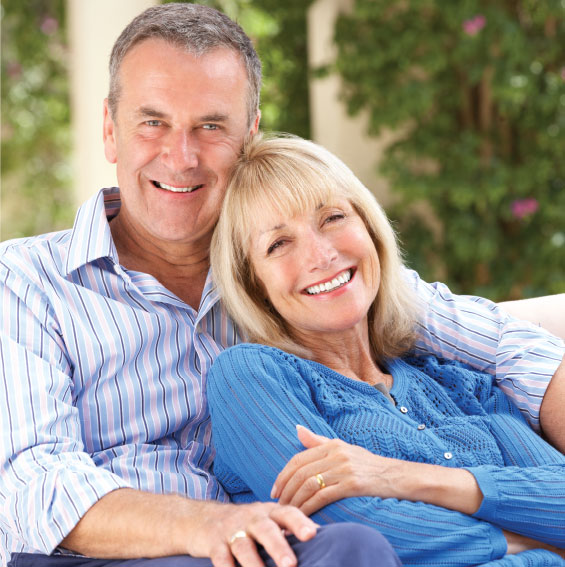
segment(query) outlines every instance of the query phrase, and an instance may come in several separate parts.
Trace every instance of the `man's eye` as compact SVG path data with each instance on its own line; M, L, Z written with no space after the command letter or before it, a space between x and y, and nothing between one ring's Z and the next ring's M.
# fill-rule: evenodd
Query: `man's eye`
M216 130L218 129L218 125L214 124L204 124L203 127L203 129L208 130Z
M156 126L160 126L161 125L161 121L159 120L149 120L145 122L146 125L154 127Z

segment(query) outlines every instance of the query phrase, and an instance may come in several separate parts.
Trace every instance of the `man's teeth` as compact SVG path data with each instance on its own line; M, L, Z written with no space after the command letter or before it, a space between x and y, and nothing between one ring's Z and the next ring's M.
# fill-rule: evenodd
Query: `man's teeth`
M183 193L191 192L204 186L201 184L190 187L174 187L161 182L156 182L155 180L154 184L159 188L174 192Z
M332 280L321 284L316 285L306 288L306 292L311 295L315 295L321 293L331 291L349 282L352 276L352 271L351 269L344 272Z

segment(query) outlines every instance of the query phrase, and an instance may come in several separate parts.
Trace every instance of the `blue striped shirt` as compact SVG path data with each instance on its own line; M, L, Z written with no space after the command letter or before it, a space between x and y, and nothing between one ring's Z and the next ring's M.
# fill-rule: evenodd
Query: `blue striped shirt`
M119 212L120 202L117 188L102 191L80 207L73 229L4 243L0 248L0 371L3 377L0 394L0 564L5 564L10 551L38 551L50 554L96 501L108 492L124 486L160 493L178 493L199 499L227 500L226 493L210 471L214 453L210 443L211 428L205 393L206 374L218 353L242 340L218 298L209 275L198 310L191 308L149 275L124 269L120 264L107 221ZM563 355L563 344L540 330L505 317L490 302L453 296L443 285L428 285L409 272L420 297L429 305L420 329L418 349L461 360L497 375L503 388L510 393L533 425L537 424L541 398Z

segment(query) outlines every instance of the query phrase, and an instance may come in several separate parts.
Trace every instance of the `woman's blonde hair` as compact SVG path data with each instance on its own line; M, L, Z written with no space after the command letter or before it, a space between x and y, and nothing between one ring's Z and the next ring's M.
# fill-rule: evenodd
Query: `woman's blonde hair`
M369 335L374 354L378 362L405 354L413 345L417 305L415 295L403 273L403 264L394 232L384 212L370 192L341 160L317 144L293 136L278 136L264 137L259 134L248 140L232 170L220 216L211 244L211 262L214 279L228 311L234 320L250 341L269 345L308 358L310 354L302 345L297 344L284 320L268 302L265 290L256 276L250 258L250 237L256 227L256 222L264 211L273 212L290 217L315 209L321 204L330 204L342 199L347 200L361 217L375 245L380 263L380 285L378 293L369 311Z

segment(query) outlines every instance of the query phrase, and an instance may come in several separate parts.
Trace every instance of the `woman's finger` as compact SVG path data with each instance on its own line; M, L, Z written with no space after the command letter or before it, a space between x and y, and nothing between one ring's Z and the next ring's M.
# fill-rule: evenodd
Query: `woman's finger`
M271 499L280 498L281 493L284 491L288 482L298 474L301 469L326 458L329 452L326 443L319 446L305 450L293 456L281 471L275 480L271 493Z

